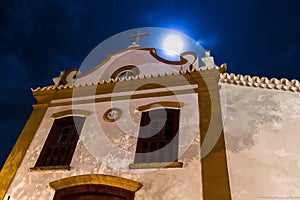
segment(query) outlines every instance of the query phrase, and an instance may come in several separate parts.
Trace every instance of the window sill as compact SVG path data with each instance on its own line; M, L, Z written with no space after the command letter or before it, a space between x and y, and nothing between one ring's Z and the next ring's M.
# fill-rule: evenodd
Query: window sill
M129 169L141 169L158 168L181 168L183 167L183 163L181 162L154 162L152 163L137 163L131 164L129 165Z
M70 171L71 167L67 165L60 165L56 166L38 166L29 168L30 171L46 171L44 170L52 171L50 170L57 171Z

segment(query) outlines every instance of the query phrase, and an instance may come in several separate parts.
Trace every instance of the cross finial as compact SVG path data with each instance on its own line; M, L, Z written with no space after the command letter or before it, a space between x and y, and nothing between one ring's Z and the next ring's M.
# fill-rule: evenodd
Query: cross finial
M138 45L139 46L140 37L144 36L148 36L151 34L147 33L142 33L140 30L139 28L137 34L131 35L127 37L131 39L132 38L136 38L136 41L132 43L134 44L132 45Z

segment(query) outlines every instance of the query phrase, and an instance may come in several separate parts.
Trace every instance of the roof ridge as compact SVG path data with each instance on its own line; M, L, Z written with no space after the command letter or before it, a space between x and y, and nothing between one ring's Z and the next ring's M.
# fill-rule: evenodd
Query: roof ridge
M220 74L220 82L225 83L244 86L260 88L272 89L296 92L300 92L300 83L297 79L292 79L291 81L285 78L281 78L280 80L276 78L273 78L269 79L266 77L261 77L255 76L251 77L250 75L245 75L230 73L230 74L225 72Z

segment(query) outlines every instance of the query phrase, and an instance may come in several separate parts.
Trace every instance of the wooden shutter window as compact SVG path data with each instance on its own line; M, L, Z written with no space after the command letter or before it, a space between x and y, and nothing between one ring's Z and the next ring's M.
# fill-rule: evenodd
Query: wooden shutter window
M179 117L180 109L158 109L141 113L142 115L140 126L139 136L136 150L135 163L165 162L176 162L178 159L178 139L179 121ZM161 115L164 111L167 115Z
M79 135L82 129L84 121L85 121L85 117L73 116L61 118L55 120L47 138L43 148L37 161L35 167L46 166L58 166L69 165L72 159L79 137Z

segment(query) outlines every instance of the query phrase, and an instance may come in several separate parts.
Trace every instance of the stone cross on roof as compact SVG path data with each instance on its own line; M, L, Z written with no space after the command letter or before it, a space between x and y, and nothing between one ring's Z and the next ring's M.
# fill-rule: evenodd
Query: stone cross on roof
M140 37L144 36L148 36L151 34L147 33L142 33L140 30L140 28L137 33L138 34L131 35L127 37L131 39L132 38L136 38L136 41L132 43L134 44L132 45L139 45Z

